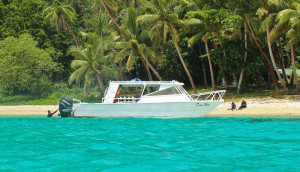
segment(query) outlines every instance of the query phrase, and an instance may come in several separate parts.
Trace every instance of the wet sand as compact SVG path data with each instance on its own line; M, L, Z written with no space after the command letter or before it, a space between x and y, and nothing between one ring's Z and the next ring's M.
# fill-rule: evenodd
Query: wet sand
M215 117L248 116L291 116L300 115L300 100L291 99L247 99L247 108L242 110L233 110L235 111L228 110L231 106L231 102L226 101L209 114L207 116L211 117ZM22 116L43 115L47 115L47 110L55 111L59 107L56 105L29 105L7 106L0 106L0 116ZM238 108L241 102L235 102ZM57 116L57 112L54 116Z

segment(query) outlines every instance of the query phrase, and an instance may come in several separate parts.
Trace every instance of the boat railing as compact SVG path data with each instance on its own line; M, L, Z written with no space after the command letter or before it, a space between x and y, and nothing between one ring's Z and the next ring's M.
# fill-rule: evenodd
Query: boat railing
M127 84L165 84L176 83L180 83L174 80L170 81L136 81L130 80L132 81L109 81L112 83Z
M195 94L190 95L190 97L191 97L193 101L203 101L207 100L216 101L224 100L222 99L226 91L227 90L217 90L219 91L214 91L206 92Z
M141 98L127 97L118 97L120 98L116 98L114 99L114 103L137 103L140 99Z

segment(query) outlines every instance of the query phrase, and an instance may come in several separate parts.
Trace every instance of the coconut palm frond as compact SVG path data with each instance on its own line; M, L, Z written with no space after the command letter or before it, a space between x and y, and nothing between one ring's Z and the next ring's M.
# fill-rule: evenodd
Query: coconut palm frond
M175 44L178 44L179 40L179 37L178 32L175 27L171 24L168 24L171 36Z
M143 24L144 23L156 23L160 18L160 16L156 14L148 14L144 15L138 16L136 21Z
M119 79L119 75L118 71L114 68L110 67L111 66L102 65L101 68L100 75L105 76L112 79Z
M271 15L269 16L262 21L259 29L259 32L262 33L266 31L267 27L271 27L270 26L272 22L272 16Z
M82 80L84 75L87 73L88 69L86 66L84 66L78 69L70 75L68 82L70 86L75 80L77 84L79 84L81 80Z
M202 37L202 41L207 42L208 40L209 38L210 40L210 36L208 32Z
M160 36L159 34L162 34L160 32L160 28L164 27L163 26L163 22L159 21L161 22L154 23L156 24L150 29L149 34L152 41L155 37Z
M162 40L163 38L163 43L165 44L167 39L167 35L170 30L168 24L169 23L164 22L163 27L163 34L162 32L163 37Z
M282 23L279 25L280 24L275 25L271 32L270 33L270 38L269 38L271 43L276 40L282 35L288 31L288 26L287 28L288 22L284 22L286 23Z
M124 57L129 55L131 51L132 50L128 47L124 49L123 49L118 53L117 54L115 57L114 63L115 62L116 63L122 60Z
M136 21L137 17L137 13L135 9L131 7L131 8L128 9L128 19L126 23L126 27L128 28L131 33L137 33L137 25Z
M276 19L276 20L278 23L280 25L287 22L293 17L296 15L295 11L291 9L286 9L281 11L277 14Z
M79 59L82 58L86 60L88 59L87 55L86 54L87 49L82 50L77 48L76 46L71 46L67 52L67 54L71 54L75 56L75 58Z
M204 32L201 32L191 37L188 41L188 45L189 47L193 46L196 42L200 41L205 34Z
M122 38L126 40L130 39L132 35L126 27L124 28L122 27L124 26L120 27L120 32L122 36Z
M73 69L77 69L84 66L87 66L88 62L87 64L87 61L79 60L73 60L71 63L71 68Z
M127 61L126 67L128 71L130 71L132 66L136 61L137 60L136 55L134 52L134 50L131 50L130 54Z
M126 42L116 42L112 43L109 45L115 49L122 49L128 47L128 44L130 43Z

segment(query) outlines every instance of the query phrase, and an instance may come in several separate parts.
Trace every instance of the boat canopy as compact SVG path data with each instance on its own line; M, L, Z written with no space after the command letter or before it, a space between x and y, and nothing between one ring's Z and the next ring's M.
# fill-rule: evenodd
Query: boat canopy
M170 101L191 101L190 97L183 87L182 87L184 84L174 80L172 81L110 81L109 86L106 90L104 94L104 97L102 101L104 103L116 103L116 99L119 104L120 97L119 99L118 97L118 92L120 92L120 88L123 87L140 87L141 89L139 96L134 98L135 97L127 98L128 101L130 99L131 101L136 103L141 102L145 103L146 102L165 102L169 100ZM149 92L149 88L154 88L153 87L156 89Z

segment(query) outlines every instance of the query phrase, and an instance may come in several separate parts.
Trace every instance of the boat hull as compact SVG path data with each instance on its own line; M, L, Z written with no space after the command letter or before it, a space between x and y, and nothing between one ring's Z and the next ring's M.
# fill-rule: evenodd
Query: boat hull
M179 102L157 103L123 103L118 104L90 103L82 103L78 106L74 112L74 117L97 117L101 118L106 117L142 117L147 118L151 117L158 118L180 118L185 117L189 118L194 117L199 117L205 115L209 113L222 103L224 101L195 101L191 102Z

